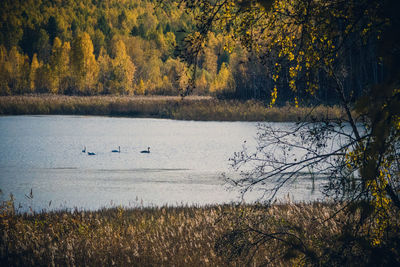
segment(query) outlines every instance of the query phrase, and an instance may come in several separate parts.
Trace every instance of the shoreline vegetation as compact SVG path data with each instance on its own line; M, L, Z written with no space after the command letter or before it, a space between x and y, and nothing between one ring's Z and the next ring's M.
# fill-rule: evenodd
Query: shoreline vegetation
M275 106L271 107L267 107L263 102L252 100L243 101L233 100L221 100L207 96L191 96L183 98L176 96L85 96L35 95L25 95L21 96L0 96L0 115L86 115L109 116L143 117L176 119L181 120L220 121L259 121L282 122L293 122L301 120L320 121L326 119L336 119L343 118L345 114L343 110L336 106L298 107L288 105L280 107Z
M341 221L346 217L341 213L337 213L338 220L328 220L338 206L322 203L275 204L269 207L261 205L235 205L231 204L200 207L189 207L119 208L103 209L96 211L60 211L16 214L12 200L2 204L0 222L1 261L8 266L89 266L124 266L128 265L137 266L251 266L270 261L275 266L297 265L303 256L294 251L285 258L285 253L289 253L287 243L274 240L259 244L254 255L249 251L251 258L244 257L240 254L236 255L234 245L226 234L233 230L237 223L251 224L255 218L265 217L264 223L265 231L288 231L293 234L299 228L304 241L304 246L312 247L317 257L323 257L327 249L335 252L335 246L340 241ZM250 235L242 237L251 240L256 237ZM355 254L369 253L361 249Z

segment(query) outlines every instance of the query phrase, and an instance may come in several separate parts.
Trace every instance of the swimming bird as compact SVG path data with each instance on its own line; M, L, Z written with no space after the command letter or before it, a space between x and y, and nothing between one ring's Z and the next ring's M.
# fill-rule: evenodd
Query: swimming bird
M118 146L118 150L112 150L112 152L120 153L120 146Z
M83 148L82 153L86 153L86 146L84 146L84 150Z
M143 150L139 153L150 153L150 147L148 147L147 150Z
M88 155L97 155L93 152L88 152Z

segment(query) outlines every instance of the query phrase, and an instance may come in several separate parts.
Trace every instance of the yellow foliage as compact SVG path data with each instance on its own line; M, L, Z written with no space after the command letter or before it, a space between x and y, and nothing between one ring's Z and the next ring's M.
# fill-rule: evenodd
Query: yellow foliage
M374 247L380 244L384 233L389 224L390 217L389 216L390 213L389 208L391 204L391 199L387 196L386 187L390 179L390 175L388 170L390 169L390 165L389 161L385 159L379 167L379 176L372 179L367 180L365 186L367 190L371 195L371 203L374 209L375 216L373 216L374 224L372 229L371 242ZM365 155L364 154L366 149L365 145L361 144L355 150L351 151L347 151L345 156L346 164L347 168L351 171L358 169L363 163Z
M235 83L232 75L226 64L227 63L223 63L220 70L218 74L214 80L211 84L210 88L210 92L212 93L229 92L234 91L235 87Z
M271 98L270 107L272 107L275 103L277 98L277 94L278 92L276 86L272 89L274 90L271 92Z
M140 83L136 86L135 90L135 94L140 95L144 95L146 90L145 89L145 85L143 80L141 78L139 82Z
M97 88L98 74L99 68L97 62L93 53L93 44L90 37L88 33L85 32L81 34L74 40L71 52L72 53L71 58L72 67L74 72L74 76L76 80L77 89L81 92L85 94L92 94L97 92Z
M33 56L30 69L29 78L30 84L30 88L31 92L34 92L36 88L36 73L41 64L39 62L37 58L37 54L35 53Z
M119 40L114 43L114 50L115 58L111 60L112 66L112 71L113 75L110 84L110 92L114 94L133 94L133 86L132 81L133 83L134 74L136 69L130 58L127 54L125 45L122 40Z

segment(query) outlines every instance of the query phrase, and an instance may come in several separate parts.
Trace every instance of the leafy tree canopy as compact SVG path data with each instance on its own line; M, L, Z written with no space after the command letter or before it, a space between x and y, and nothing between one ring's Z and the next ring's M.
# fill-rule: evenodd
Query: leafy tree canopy
M400 74L399 70L400 54L398 47L400 35L399 2L394 0L352 0L348 1L334 0L218 0L214 1L200 0L184 0L180 3L194 13L197 27L186 39L186 59L196 67L199 58L208 40L210 31L218 31L230 37L223 48L230 53L234 52L238 43L265 65L264 69L271 74L273 82L270 100L272 106L278 98L285 82L293 93L295 103L313 98L315 103L321 103L321 90L334 95L346 113L346 118L338 121L327 120L322 123L312 124L301 122L288 129L278 129L270 125L261 126L257 151L251 154L246 149L233 158L233 166L240 169L244 166L253 166L253 168L243 168L242 177L229 179L233 185L241 187L244 194L255 187L265 188L266 196L272 197L285 184L307 171L325 175L328 179L325 192L327 196L347 202L347 211L353 214L361 211L360 225L369 224L369 233L352 232L352 235L368 239L372 247L378 247L388 240L384 231L398 227L393 219L400 210L400 159L399 155L400 143ZM293 149L302 151L299 156ZM313 261L313 256L303 251ZM346 244L346 248L352 249L352 245ZM252 232L258 229L246 229Z

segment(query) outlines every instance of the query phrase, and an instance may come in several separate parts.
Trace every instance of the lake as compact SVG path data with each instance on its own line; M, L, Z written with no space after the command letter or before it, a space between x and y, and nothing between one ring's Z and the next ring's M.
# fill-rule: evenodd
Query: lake
M237 175L229 167L228 159L237 151L241 150L243 142L254 147L257 128L257 122L217 122L183 121L159 119L125 118L85 116L2 116L0 120L0 176L1 200L8 200L10 193L14 194L16 207L20 206L19 211L26 211L30 208L36 211L60 209L81 209L90 210L121 205L125 207L140 207L170 205L202 205L227 203L240 201L240 194L236 191L227 189L220 174ZM290 188L282 191L280 197L286 196L289 191L294 200L310 200L319 198L320 194L311 195L309 183L299 183ZM85 146L87 151L97 154L92 156L82 152ZM150 147L150 153L139 152ZM120 147L120 153L111 152ZM28 195L32 189L33 199Z

